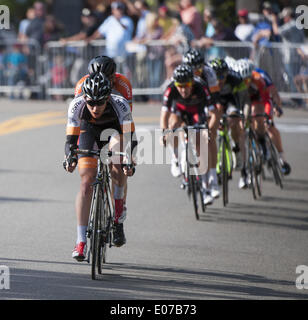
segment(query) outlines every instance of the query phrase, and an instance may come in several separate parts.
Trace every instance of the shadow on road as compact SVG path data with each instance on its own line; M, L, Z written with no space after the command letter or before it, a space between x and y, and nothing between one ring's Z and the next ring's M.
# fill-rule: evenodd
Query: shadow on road
M0 197L0 205L2 201L3 202L37 202L47 202L54 203L65 202L63 201L58 200L44 199L28 198L10 197Z
M90 280L90 267L87 274L33 270L29 269L15 268L10 268L11 276L10 290L1 290L1 299L87 299L118 300L119 296L123 299L136 299L140 300L155 299L280 299L307 299L308 295L297 290L294 281L290 281L269 279L262 276L197 269L187 269L172 267L155 266L132 264L106 264L104 273L99 281ZM62 269L65 270L65 262Z

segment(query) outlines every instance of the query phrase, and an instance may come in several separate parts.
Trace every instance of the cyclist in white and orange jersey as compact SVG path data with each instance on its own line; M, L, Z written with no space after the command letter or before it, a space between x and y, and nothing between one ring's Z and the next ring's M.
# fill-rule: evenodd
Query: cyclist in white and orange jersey
M77 229L77 241L72 256L78 261L83 261L86 256L86 231L88 222L92 193L92 185L95 179L97 168L97 159L94 157L74 155L73 150L77 148L91 150L96 148L101 149L107 144L109 148L115 151L122 151L123 145L129 147L131 144L130 151L136 146L136 140L132 141L135 128L129 105L126 99L119 95L111 94L111 85L109 79L103 74L99 72L90 74L86 79L82 87L82 95L74 98L70 104L68 111L68 117L66 130L65 159L63 163L65 170L72 173L78 164L78 168L81 179L80 190L76 199ZM127 182L127 177L133 174L134 170L122 168L122 159L115 161L112 159L111 175L113 180L114 190L113 195L115 207L115 213L113 241L114 245L119 246L123 245L126 241L123 228L123 223L126 216L126 211L124 207L124 188ZM101 140L102 134L108 132L105 140Z

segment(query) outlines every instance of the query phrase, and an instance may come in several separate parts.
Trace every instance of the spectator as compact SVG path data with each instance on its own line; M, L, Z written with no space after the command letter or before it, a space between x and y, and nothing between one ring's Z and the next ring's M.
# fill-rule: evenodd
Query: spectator
M195 6L195 0L181 0L180 3L180 12L183 23L189 26L196 39L199 39L202 35L203 26L202 23L202 17L200 13Z
M204 36L208 38L210 38L214 35L215 31L215 30L211 22L211 21L213 17L213 13L212 11L208 9L204 9L203 16L203 21L204 21L206 25L205 32Z
M289 7L285 7L279 15L279 16L283 21L282 27L278 27L277 23L277 19L273 20L273 22L274 28L273 26L274 33L282 38L282 41L292 43L301 43L301 44L305 42L305 36L303 30L301 30L296 27L296 23L294 19L292 17L293 13L293 9Z
M307 45L305 46L301 46L297 51L300 56L302 60L300 65L301 65L299 72L294 78L294 82L297 90L298 92L308 94L308 47ZM306 104L308 107L308 99L306 99Z
M194 39L194 35L192 31L188 25L184 24L181 18L181 14L174 14L173 21L173 25L171 29L166 36L164 34L162 38L168 40L172 45L166 50L165 55L166 77L167 81L171 77L176 66L180 64L182 60L182 55L187 51L191 44Z
M236 27L234 33L238 39L239 39L242 41L250 41L251 39L252 34L254 30L254 25L250 23L249 24L248 14L248 10L244 9L238 11L238 15L239 23Z
M273 21L273 30L276 36L280 37L285 44L292 43L304 44L305 38L304 32L296 27L296 22L292 17L293 9L289 7L285 7L282 11L279 16L282 20L282 25L278 27L277 19ZM299 50L286 46L283 49L283 62L285 66L289 79L289 84L292 91L296 93L296 87L294 82L294 78L300 71L300 69L302 58L299 54ZM295 100L300 104L304 101L301 100Z
M20 84L24 84L28 82L27 67L27 57L23 54L22 49L23 49L22 45L18 44L15 44L12 49L12 52L11 52L4 56L3 61L4 59L5 71L7 78L7 85L13 87ZM13 92L10 97L13 98Z
M5 55L5 47L1 45L0 46L0 85L5 85L5 76L4 78L5 67L4 63L5 63L4 59Z
M46 12L45 8L45 4L41 2L35 2L33 6L34 8L35 14L35 18L31 21L26 30L26 37L32 39L36 40L41 46L43 45L43 41L44 27Z
M129 0L122 0L126 6L127 8L127 12L128 16L132 18L133 21L135 26L136 26L134 34L136 40L141 39L145 36L144 35L146 28L146 24L145 19L147 15L150 11L149 12L149 7L146 1L144 0L135 0L135 2L134 3Z
M82 9L81 18L82 27L79 33L76 34L66 38L61 38L60 41L64 44L65 44L70 41L77 41L84 40L87 38L92 36L97 29L98 25L97 20L98 22L97 16L87 8Z
M135 0L135 8L137 9L139 18L137 24L135 39L143 39L146 35L146 18L149 12L149 8L146 2L146 1L141 0L137 0L136 2Z
M167 6L163 5L161 5L158 9L159 22L159 26L162 27L164 34L168 34L173 25L173 23L171 18L169 15L169 10Z
M44 46L48 41L57 41L59 40L62 33L63 33L64 27L57 22L54 16L50 15L47 15L45 20L44 27L43 42Z
M35 10L33 7L29 7L31 8L28 8L26 14L26 18L21 21L19 25L18 38L20 40L25 40L26 38L26 30L27 28L31 22L35 17Z
M212 37L213 40L220 41L239 41L239 39L235 36L234 32L231 28L224 26L224 24L219 20L215 18L211 20L215 31L214 35Z
M106 55L112 58L120 58L121 61L126 57L127 53L125 47L126 43L132 39L133 29L133 22L131 18L125 15L125 5L121 1L117 1L111 3L112 15L107 18L99 27L94 33L93 35L88 38L88 41L99 38L103 36L106 40Z
M269 46L269 42L272 41L278 41L279 39L275 36L273 32L272 23L277 18L275 14L272 9L272 4L267 1L265 1L262 6L262 13L263 13L261 21L259 21L256 25L252 35L252 40L256 49L259 45L265 46Z
M50 71L51 73L51 80L52 88L61 88L64 86L68 76L67 69L66 69L64 64L63 57L59 55L58 55L54 57L53 65ZM63 96L60 95L56 95L55 98L57 100L63 100Z

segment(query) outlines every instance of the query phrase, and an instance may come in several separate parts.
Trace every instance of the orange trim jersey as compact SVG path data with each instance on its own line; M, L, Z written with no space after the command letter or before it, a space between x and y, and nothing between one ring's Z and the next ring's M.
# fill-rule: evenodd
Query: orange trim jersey
M111 94L110 98L107 103L105 111L99 119L93 119L88 110L84 96L75 97L69 105L66 130L66 135L65 154L68 155L70 150L70 145L77 145L78 138L81 133L81 129L80 129L82 121L90 123L102 131L109 128L113 128L117 130L119 134L133 134L135 131L135 127L130 108L126 99L119 95Z
M131 110L132 112L132 86L129 80L123 75L119 73L115 73L115 78L113 86L113 93L122 95L128 102ZM78 82L75 88L75 94L74 92L75 97L76 97L82 93L82 86L85 79L89 77L89 74L81 78Z
M249 87L249 92L251 101L255 101L265 103L270 100L270 94L265 82L261 75L258 72L254 71L252 73L250 86Z

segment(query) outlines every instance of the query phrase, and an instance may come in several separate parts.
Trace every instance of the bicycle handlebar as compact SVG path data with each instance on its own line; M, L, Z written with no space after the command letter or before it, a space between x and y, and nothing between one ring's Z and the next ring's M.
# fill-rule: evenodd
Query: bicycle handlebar
M191 129L199 130L208 129L208 128L207 124L197 124L193 125L185 126L173 129L166 129L163 131L163 135L165 135L169 133L173 133L177 131L184 131L186 132Z
M113 156L122 156L127 158L128 162L128 164L122 164L122 167L126 167L129 169L134 169L134 164L132 163L130 155L126 152L121 152L108 150L108 152L106 152L106 156L109 158ZM77 154L89 156L96 156L100 157L101 155L101 150L96 150L78 149L72 149L71 151L72 153L77 155Z

